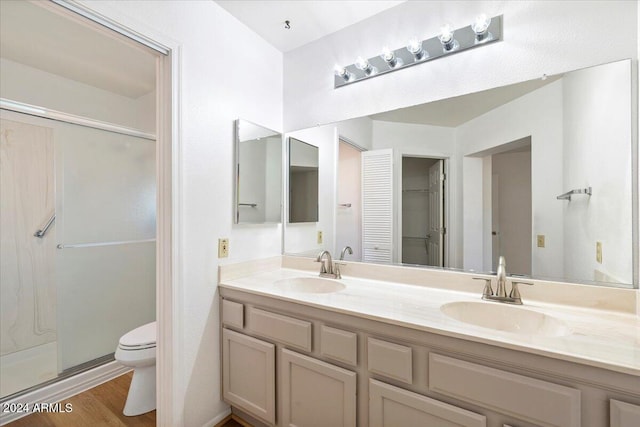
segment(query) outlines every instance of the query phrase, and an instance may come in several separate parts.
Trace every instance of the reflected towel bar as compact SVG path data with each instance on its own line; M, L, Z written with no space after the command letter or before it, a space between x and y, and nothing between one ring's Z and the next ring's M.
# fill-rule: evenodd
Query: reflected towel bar
M32 235L39 238L43 238L46 234L51 226L55 220L56 216L55 211L50 218L41 229L39 229Z
M64 244L58 244L56 247L59 249L82 248L95 247L105 246L120 245L133 244L155 242L157 239L147 239L145 240L136 240L124 241L102 242L83 243L66 245Z
M571 201L571 196L574 194L586 194L590 196L592 195L592 187L586 187L588 188L576 189L572 190L568 192L558 196L557 197L558 200L567 200Z
M238 203L239 206L248 206L253 208L257 207L257 204L255 203Z
M349 208L353 205L350 203L342 203L344 204L340 204L337 206L344 208Z

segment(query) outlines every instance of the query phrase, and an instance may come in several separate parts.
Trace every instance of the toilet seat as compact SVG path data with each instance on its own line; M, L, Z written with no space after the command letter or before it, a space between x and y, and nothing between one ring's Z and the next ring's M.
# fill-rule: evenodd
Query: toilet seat
M156 323L155 321L141 326L127 333L120 338L118 346L121 349L127 351L131 351L148 349L156 347Z

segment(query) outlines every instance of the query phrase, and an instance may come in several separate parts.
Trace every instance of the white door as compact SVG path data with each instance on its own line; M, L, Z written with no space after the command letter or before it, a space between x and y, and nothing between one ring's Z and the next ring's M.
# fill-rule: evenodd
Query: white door
M349 144L340 141L339 146L337 192L337 200L338 204L336 210L335 249L334 253L338 254L347 246L352 248L353 254L345 254L345 260L361 261L362 257L361 246L362 242L361 199L362 195L361 182L361 151Z
M365 262L392 263L393 226L393 153L391 149L367 151L362 153L362 224L363 234L362 241L363 255L362 260Z
M428 265L435 266L443 266L444 259L443 255L444 245L444 232L445 234L444 221L443 186L444 182L443 160L440 160L429 168L428 177L429 186L428 190L429 204L429 212L428 217L429 224L427 238L427 242L428 252L427 256L428 260Z

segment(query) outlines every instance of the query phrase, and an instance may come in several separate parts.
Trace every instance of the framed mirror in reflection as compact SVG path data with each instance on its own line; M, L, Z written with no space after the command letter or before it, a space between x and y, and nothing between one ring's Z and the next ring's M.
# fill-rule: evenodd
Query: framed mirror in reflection
M236 174L235 187L234 220L236 224L245 223L253 224L278 223L282 222L282 147L283 143L282 134L239 118L236 122L235 136L235 170Z
M320 168L335 171L321 193L318 222L307 229L286 227L284 252L309 255L325 248L338 255L346 245L354 249L346 260L411 264L481 272L496 271L498 256L505 255L508 273L541 279L632 287L633 281L631 60L626 60L426 104L410 107L289 133L288 137L313 136L320 152ZM342 171L352 159L342 149L345 140L360 150L357 180L362 201L348 212L340 193L345 184ZM324 243L317 243L314 232L324 231Z
M318 221L318 200L319 178L319 162L318 147L295 138L289 137L289 171L288 175L289 201L288 199L289 212L288 223L314 223Z

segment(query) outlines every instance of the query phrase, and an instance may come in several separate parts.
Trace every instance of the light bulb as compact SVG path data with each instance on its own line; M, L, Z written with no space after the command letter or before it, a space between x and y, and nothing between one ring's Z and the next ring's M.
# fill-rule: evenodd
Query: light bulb
M487 15L483 13L475 17L473 24L470 26L476 35L485 33L488 29L491 22L491 18L487 16Z
M453 38L455 30L452 25L448 23L445 24L440 27L440 34L437 36L443 46L445 52L451 51L458 47L457 41Z
M393 61L395 59L395 55L393 51L387 46L382 47L382 52L381 56L383 60L389 63Z
M335 75L345 80L345 81L349 81L351 79L351 75L346 68L340 65L336 64L334 66L334 71Z
M477 16L471 26L471 27L475 34L476 38L476 42L486 41L491 39L491 35L488 31L489 26L491 22L491 18L484 13Z
M358 56L355 62L355 66L359 69L363 71L365 71L370 68L370 65L368 61L362 57L360 56Z
M422 41L418 40L415 36L414 38L409 39L408 43L406 47L409 52L413 54L416 61L424 59L428 56L427 52L423 49L422 45Z
M366 77L376 73L377 71L376 67L371 66L367 59L362 58L364 57L359 56L356 60L354 65L365 73Z
M380 57L387 63L390 68L395 68L403 65L403 62L401 58L396 57L395 52L386 46L384 46L381 53Z

